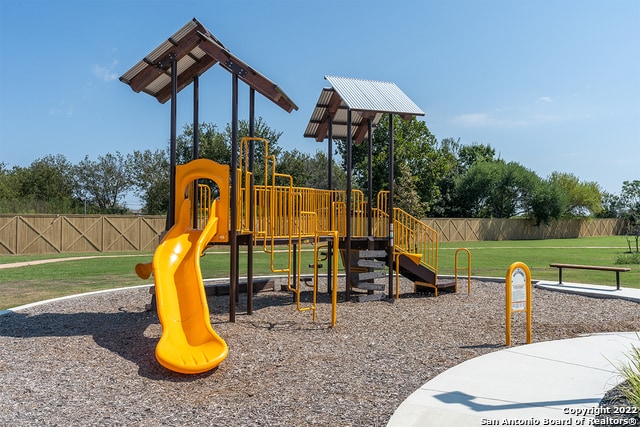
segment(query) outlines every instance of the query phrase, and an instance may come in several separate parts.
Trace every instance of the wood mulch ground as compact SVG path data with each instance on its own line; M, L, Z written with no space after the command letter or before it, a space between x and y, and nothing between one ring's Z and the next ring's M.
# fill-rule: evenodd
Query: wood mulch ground
M471 295L467 295L465 283L458 294L442 294L438 297L411 295L412 283L402 281L402 292L407 294L397 300L361 303L341 302L338 307L338 324L330 328L330 304L326 292L319 295L318 322L312 323L310 313L297 313L290 294L278 290L255 295L254 315L245 315L244 294L240 299L235 323L228 322L228 296L209 297L212 326L229 343L229 357L214 371L189 377L168 371L156 362L153 351L162 331L156 313L144 309L151 299L147 287L90 295L39 305L0 317L0 425L66 426L70 425L221 426L384 426L401 402L423 384L445 370L468 359L504 348L505 332L504 283L473 281ZM593 332L640 331L640 311L637 303L610 299L599 299L533 289L533 342L576 337ZM513 345L521 345L525 338L524 314L520 313L513 318Z

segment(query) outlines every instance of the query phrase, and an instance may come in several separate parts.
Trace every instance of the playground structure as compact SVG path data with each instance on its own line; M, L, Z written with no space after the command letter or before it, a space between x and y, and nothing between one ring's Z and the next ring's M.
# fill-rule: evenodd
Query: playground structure
M119 79L137 92L144 91L163 103L171 99L170 196L171 205L167 217L167 231L156 251L152 263L137 265L136 270L140 277L148 278L153 271L158 315L164 331L156 349L156 357L164 367L182 373L206 372L225 360L228 350L226 344L211 327L199 260L208 245L228 244L230 248L229 320L234 323L238 293L238 258L240 245L247 245L247 313L253 311L253 252L255 246L272 255L272 270L287 275L287 289L294 293L298 311L310 311L315 322L320 259L326 259L328 288L332 296L331 326L337 322L338 266L342 261L345 273L344 298L366 301L398 296L399 274L415 282L416 288L456 291L458 282L438 284L438 237L435 230L393 205L393 115L408 119L424 113L392 83L326 76L332 87L323 89L304 136L328 141L328 190L296 187L291 176L278 173L275 156L269 154L269 141L253 136L255 90L288 112L298 108L281 89L232 54L194 18ZM198 77L217 63L232 74L232 143L230 168L198 157ZM389 188L373 198L370 167L368 193L351 189L351 170L347 171L347 190L331 190L332 142L334 138L347 141L347 164L351 163L351 144L367 141L371 158L372 132L384 113L389 115ZM176 137L176 93L191 83L194 88L194 160L184 165L175 165ZM303 308L301 301L300 252L303 243L312 243L314 248L312 302ZM238 83L240 79L250 86L249 136L238 139ZM255 143L264 146L264 182L254 183ZM275 247L287 246L287 265L283 268L274 267ZM219 188L219 198L212 203L209 186L199 182L201 178L212 180ZM375 282L386 277L387 284ZM383 292L388 285L388 295Z

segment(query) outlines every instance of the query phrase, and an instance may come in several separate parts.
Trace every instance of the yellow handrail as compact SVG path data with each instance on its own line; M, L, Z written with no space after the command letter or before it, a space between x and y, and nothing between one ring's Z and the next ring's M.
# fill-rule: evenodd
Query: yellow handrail
M337 276L339 261L338 240L346 235L346 216L351 215L351 237L366 237L369 233L369 222L374 237L384 238L388 236L389 229L388 204L388 191L382 191L378 194L375 207L371 206L372 218L368 214L368 203L362 190L352 190L350 207L346 203L346 192L339 190L325 190L294 186L292 176L277 172L276 157L269 153L269 143L265 138L246 138L241 139L239 156L240 164L236 172L240 190L236 201L237 223L237 232L251 234L256 244L261 238L263 252L270 254L270 267L272 272L287 273L287 288L296 293L296 306L299 311L311 310L315 321L316 308L318 249L321 236L334 239L333 264L332 327L336 322ZM436 231L400 209L394 208L393 215L395 239L394 256L401 253L421 255L421 263L437 273L438 262L437 257L438 239ZM292 268L293 256L301 257L293 252L294 241L300 247L305 240L314 241L314 285L312 306L303 308L300 303L300 286L292 287ZM249 144L252 140L264 144L264 176L261 183L254 184L252 195L250 184L253 172L248 171L249 155ZM279 242L288 245L286 267L276 266L276 246ZM255 201L255 216L251 219L249 202L251 195ZM298 284L300 272L298 268Z
M471 273L470 275L471 267L471 256L470 251L466 248L458 248L455 253L455 261L454 266L455 264L454 270L455 269L454 273L455 277L455 288L456 294L458 287L458 270L466 270L467 272L468 293L470 296L471 282ZM467 262L466 267L459 268L458 256L460 252L465 251L467 255Z
M438 267L438 234L436 230L428 226L423 222L399 208L394 208L393 214L394 230L394 253L414 253L422 255L419 263L434 271L437 276ZM383 237L388 235L388 196L389 192L385 190L378 193L377 198L377 209L374 209L374 230L378 231L382 234L377 237Z

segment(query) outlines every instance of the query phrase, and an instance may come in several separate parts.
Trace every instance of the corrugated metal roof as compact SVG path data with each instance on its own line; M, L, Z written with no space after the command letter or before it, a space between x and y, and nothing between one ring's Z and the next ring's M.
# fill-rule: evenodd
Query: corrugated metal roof
M324 76L334 87L328 88L323 88L304 133L304 137L313 137L319 142L328 137L328 117L332 117L332 136L336 139L347 139L348 135L347 110L352 109L352 139L357 144L363 141L368 134L368 127L367 118L371 119L373 129L378 124L383 114L389 113L397 114L406 119L420 115L425 115L423 111L400 90L394 83L330 76Z
M337 98L333 102L337 104L332 106L332 98L338 94L331 88L323 88L304 133L304 137L309 137L316 138L317 141L322 141L328 136L328 126L327 117L331 113L332 121L332 137L336 139L347 139L348 133L348 107L341 99ZM358 144L368 133L368 126L361 112L352 110L352 136ZM375 113L366 117L372 117L372 126L374 129L382 117L382 113Z
M338 93L347 106L353 110L366 111L372 111L386 113L392 113L402 115L421 116L425 114L408 96L401 91L395 83L388 82L331 76L324 76Z
M175 55L177 63L178 85L178 91L182 90L192 82L194 77L201 75L217 63L230 72L238 75L241 80L288 112L298 108L288 96L274 83L256 71L234 55L199 22L194 18L120 77L121 81L129 86L136 92L143 92L155 97L160 103L164 103L171 98L171 55Z

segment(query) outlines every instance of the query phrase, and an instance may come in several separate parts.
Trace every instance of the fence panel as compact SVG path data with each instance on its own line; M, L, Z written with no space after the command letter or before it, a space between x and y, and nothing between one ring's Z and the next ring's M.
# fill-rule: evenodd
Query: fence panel
M622 235L626 233L627 221L621 218L603 219L567 219L554 221L550 223L537 226L533 220L521 219L499 219L495 218L471 219L428 218L422 221L439 232L439 242L457 242L470 241L556 239L616 235Z
M165 228L165 216L94 216L72 215L67 216L51 215L0 215L0 255L9 254L33 254L87 252L146 251L154 251ZM585 237L611 235L624 235L627 231L627 222L623 219L571 219L555 221L549 224L536 226L534 221L521 219L463 219L427 218L422 221L438 232L440 242L455 242L493 240L517 240Z
M158 244L160 235L165 231L165 216L94 216L72 215L67 216L51 215L30 215L20 216L0 215L0 254L34 254L88 252L147 251L153 251Z

